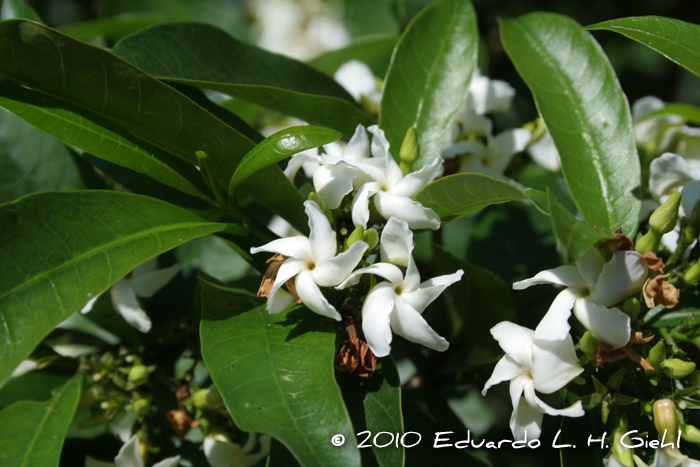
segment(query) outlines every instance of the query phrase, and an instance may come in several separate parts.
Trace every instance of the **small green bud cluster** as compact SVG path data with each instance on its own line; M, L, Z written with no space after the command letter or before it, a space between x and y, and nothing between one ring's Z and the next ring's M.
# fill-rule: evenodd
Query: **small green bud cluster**
M681 202L681 193L674 193L652 214L649 220L650 230L637 242L636 251L642 254L649 252L657 253L661 239L663 235L673 230L678 222L678 213Z

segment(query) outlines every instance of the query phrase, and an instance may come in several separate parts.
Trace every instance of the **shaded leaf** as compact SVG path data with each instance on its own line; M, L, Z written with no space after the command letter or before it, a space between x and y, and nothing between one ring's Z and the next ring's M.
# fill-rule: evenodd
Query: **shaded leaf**
M360 466L360 457L352 425L334 376L335 332L332 323L303 308L294 308L280 314L270 315L265 308L263 302L253 294L237 289L225 288L201 279L202 319L200 330L203 358L220 393L236 425L243 430L269 434L283 443L303 466ZM343 447L334 447L330 439L337 434L344 434L346 441Z
M76 376L59 389L53 392L53 396L49 401L42 403L26 401L18 402L4 409L0 413L0 451L3 461L3 466L10 467L38 466L47 467L57 467L64 439L76 409L80 394L82 377Z
M338 84L327 76L302 63L283 56L274 54L235 39L215 27L193 23L181 23L155 26L122 39L113 49L114 53L156 77L217 91L267 107L299 118L307 122L336 129L349 137L354 133L357 124L370 125L374 123L373 119L358 108L349 94Z
M641 183L641 170L633 132L629 107L612 67L597 42L574 21L561 15L545 13L534 13L501 22L501 39L518 72L533 93L538 109L550 132L561 158L562 171L575 203L587 222L608 233L621 226L626 235L633 236L638 228L641 205L638 191Z
M3 0L0 4L0 19L22 18L42 23L44 22L42 20L33 8L28 5L24 0Z
M683 118L687 122L689 122L695 125L700 125L700 108L692 105L680 103L669 103L662 108L646 115L637 121L640 122L662 116L671 115L677 115Z
M412 20L400 38L393 55L387 74L381 104L379 126L384 130L396 157L408 128L414 126L418 133L421 153L420 158L413 164L414 171L429 164L440 155L451 123L458 110L466 101L470 79L477 65L478 37L475 12L469 0L441 0L426 7Z
M377 35L358 37L345 47L327 52L309 61L309 65L327 74L332 75L345 63L351 60L358 60L365 63L369 63L391 53L398 40L398 36L390 34Z
M138 12L124 13L109 17L105 17L83 21L62 26L58 28L62 33L82 41L87 41L102 36L112 38L121 37L147 27L155 25L159 23L175 21L184 21L190 18L183 10L176 9L171 11L149 12Z
M0 254L6 267L0 270L0 318L3 324L0 328L0 385L5 382L14 369L55 326L83 307L90 298L104 291L138 265L191 239L221 230L227 225L208 223L182 209L151 198L121 192L92 191L88 192L47 192L26 196L15 202L0 206Z

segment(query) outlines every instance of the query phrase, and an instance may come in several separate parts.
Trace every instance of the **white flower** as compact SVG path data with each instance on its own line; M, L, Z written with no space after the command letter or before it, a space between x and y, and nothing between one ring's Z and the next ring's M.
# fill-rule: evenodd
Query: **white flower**
M310 237L298 236L278 239L260 247L250 249L251 254L262 252L278 253L286 257L278 271L267 302L267 309L272 314L280 313L290 305L293 300L293 296L280 287L294 277L296 292L303 303L312 311L339 321L341 317L334 307L329 303L320 291L319 286L324 287L336 286L346 279L361 259L368 246L365 242L359 241L350 246L349 250L336 255L338 245L336 235L326 217L317 204L312 201L305 201L305 210L309 219Z
M643 121L638 121L651 113L665 107L665 103L657 97L651 96L646 96L634 102L632 106L632 115L634 123L634 131L637 144L642 147L647 146L650 142L655 141L657 148L663 150L669 145L673 136L676 131L683 123L683 118L676 115L666 115L648 119Z
M115 458L113 463L104 462L95 460L89 457L86 458L85 467L145 467L145 462L141 455L139 448L139 443L135 434L124 444ZM180 464L180 456L175 456L163 460L153 465L153 467L174 467Z
M230 442L226 437L220 434L206 436L204 440L204 452L207 460L211 467L250 467L254 465L263 458L269 454L271 441L269 436L265 435L260 437L260 452L251 455L250 453L256 445L257 437L255 433L250 433L246 443L243 447L235 443Z
M510 421L510 427L515 440L538 439L541 433L541 425L544 413L555 416L581 417L585 414L580 400L566 409L557 410L546 404L537 397L535 391L550 394L562 388L583 371L578 361L570 334L560 340L541 340L536 337L548 333L548 324L543 320L534 331L510 322L499 323L490 330L492 334L506 354L497 364L490 379L486 383L481 394L485 395L489 388L504 381L510 381L510 394L513 407L513 411Z
M548 283L567 286L556 298L538 328L546 329L546 334L536 335L536 339L549 340L557 340L566 339L569 335L568 321L572 307L577 318L591 333L595 338L613 349L622 347L630 341L631 328L629 316L614 306L642 287L649 267L639 253L632 251L621 251L613 254L612 259L606 263L603 257L595 248L591 248L576 262L576 266L568 265L540 272L532 278L517 282L512 287L517 290L524 289L532 285Z
M413 236L406 222L392 216L382 231L380 249L382 262L357 270L344 282L336 288L341 289L357 283L361 274L375 274L388 280L373 287L366 298L362 310L362 327L365 338L373 353L378 357L389 355L392 338L392 331L412 342L440 351L446 350L450 344L432 329L421 315L427 306L434 301L445 288L461 279L464 271L460 270L452 274L436 277L422 283L412 255L413 245ZM407 267L405 276L396 265L390 263L400 264Z
M549 131L545 131L545 133L536 141L530 144L527 148L527 152L536 163L545 168L551 171L559 171L561 166L560 157L553 140Z
M655 462L651 467L700 467L700 461L692 459L681 453L678 449L660 448L656 450Z
M480 70L476 69L470 84L468 97L463 110L471 110L478 115L482 115L493 112L507 112L510 108L515 92L514 88L507 82L499 80L493 80L480 74Z
M357 60L350 60L339 67L334 76L335 80L344 87L353 98L359 102L361 95L365 95L368 99L379 105L381 98L381 92L378 86L377 81L369 66L362 62Z
M137 297L150 298L160 289L168 283L182 268L180 263L160 270L156 270L158 260L154 259L137 267L121 280L114 284L110 290L112 302L114 307L130 325L145 333L151 329L151 320L139 304ZM92 310L94 304L101 294L98 294L89 301L80 312L86 313Z

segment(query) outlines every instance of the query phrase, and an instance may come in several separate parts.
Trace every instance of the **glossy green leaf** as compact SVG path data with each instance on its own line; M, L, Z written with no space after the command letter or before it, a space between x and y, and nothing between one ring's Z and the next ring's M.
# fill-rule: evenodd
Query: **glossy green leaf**
M682 117L687 122L689 122L695 125L700 125L700 107L681 103L669 103L662 108L646 115L637 121L640 122L662 116L675 115Z
M59 139L65 143L113 163L136 171L164 184L194 196L204 198L200 188L190 181L200 177L198 173L192 166L187 166L157 148L152 147L115 125L68 103L23 87L0 83L0 106L44 132ZM27 150L22 157L36 157ZM55 189L50 184L42 188L48 190ZM43 163L50 163L45 156ZM45 140L49 137L44 135L41 139Z
M613 238L605 235L586 224L581 222L563 206L551 192L548 192L549 211L552 224L555 235L567 253L569 262L573 262L577 260L592 246L602 241Z
M27 194L47 190L73 190L85 188L69 150L63 143L28 124L17 117L0 109L0 203L8 202Z
M401 411L401 392L399 374L392 357L388 356L379 360L377 369L371 377L360 377L343 372L339 372L337 378L356 433L369 430L373 436L381 432L392 433L394 437L394 442L383 448L376 447L373 442L371 449L361 449L363 467L367 467L372 465L389 467L404 465L405 451L400 441L397 448L395 437L403 435L404 431L403 419ZM387 433L377 438L377 444L383 445L390 442L391 438ZM408 437L404 440L410 445L412 441Z
M228 180L240 159L254 146L253 142L200 107L177 91L104 49L80 42L44 26L24 20L8 20L0 22L0 74L29 87L77 106L107 120L143 140L196 165L195 151L202 150L209 155L213 168Z
M370 125L374 123L373 119L358 108L349 94L338 84L327 76L304 64L283 56L274 54L236 40L217 28L203 24L189 23L181 23L155 26L122 39L113 49L114 53L142 69L153 76L217 91L273 109L299 118L310 123L330 127L350 137L354 132L357 124Z
M0 411L0 455L3 467L58 467L63 442L79 401L82 380L81 376L75 376L58 390L53 391L53 396L49 401L41 403L26 401L18 402Z
M0 19L4 19L21 18L43 23L42 20L33 8L28 5L24 0L2 0L0 3Z
M493 204L499 204L515 200L531 199L539 209L545 208L543 201L544 194L535 190L523 190L507 182L485 175L473 173L460 173L441 178L424 187L414 198L424 206L433 210L440 216L443 222L448 222L459 218Z
M475 12L469 0L441 0L426 7L411 22L400 38L393 55L386 78L382 98L379 125L384 130L396 157L408 128L414 126L418 132L421 155L414 165L414 170L429 164L440 155L447 134L454 117L466 100L470 79L477 65L478 37Z
M573 199L587 223L609 233L619 227L630 237L637 231L641 206L640 194L641 172L632 126L629 107L615 74L603 51L594 39L574 21L564 16L546 13L533 13L513 19L501 21L501 38L507 53L532 92L541 115L547 125L561 158L562 170Z
M265 308L264 302L251 293L215 285L201 280L202 318L200 330L202 345L202 356L221 395L236 425L243 430L269 434L283 443L303 466L360 466L360 457L353 427L334 376L335 333L333 324L305 308L293 308L280 314L270 315ZM337 434L344 434L346 441L343 447L334 447L330 439Z
M656 16L636 17L621 18L598 23L585 28L591 30L607 30L619 33L646 46L685 68L700 77L700 51L698 37L700 37L700 26L676 19Z
M365 63L369 63L391 53L398 40L398 36L391 34L380 34L382 35L365 36L356 38L348 45L342 48L327 52L309 61L308 64L317 69L332 76L336 72L341 65L351 60L358 60Z
M231 179L228 190L230 199L234 194L236 188L246 179L258 171L300 152L334 142L340 138L341 134L333 130L321 127L309 126L299 126L282 130L270 136L256 146L242 159Z
M182 21L189 19L183 11L177 9L172 11L123 13L115 16L99 18L66 25L57 28L63 33L79 40L86 41L102 36L113 38L117 38L132 33L141 29L165 22Z
M203 222L199 217L167 203L143 196L111 191L92 191L88 192L47 192L26 196L15 202L0 206L0 256L5 267L0 270L0 385L5 382L14 369L55 326L83 307L90 298L104 291L138 265L189 240L221 230L226 225Z

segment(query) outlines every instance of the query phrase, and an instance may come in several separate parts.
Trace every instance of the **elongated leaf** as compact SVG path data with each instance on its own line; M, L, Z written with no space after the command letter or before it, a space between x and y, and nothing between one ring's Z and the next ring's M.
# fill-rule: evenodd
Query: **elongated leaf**
M231 179L228 190L229 197L233 196L235 190L240 184L254 173L288 157L294 154L330 143L339 139L342 135L336 131L325 128L312 126L300 126L282 130L272 135L259 144L244 157L236 169Z
M700 35L700 26L676 19L656 16L642 16L616 19L599 23L585 27L590 30L607 30L619 33L646 46L685 68L700 77L700 51L698 39Z
M18 402L6 408L0 412L0 455L3 467L23 467L27 466L58 467L62 445L80 398L81 376L75 376L59 389L53 392L53 396L49 401L42 403L24 401Z
M29 6L24 0L3 0L0 4L0 19L22 18L42 23L44 23L34 9Z
M382 97L379 124L383 128L396 156L409 126L415 126L419 139L421 155L414 165L414 170L430 163L441 154L443 144L453 118L467 98L469 81L477 65L478 37L475 12L469 0L441 0L424 8L411 22L400 38L393 55L386 78Z
M0 206L0 256L5 267L0 268L0 385L5 382L13 370L55 326L83 307L91 297L102 292L140 264L191 239L222 230L226 225L202 222L200 218L182 209L151 198L121 192L92 191L88 192L47 192L27 196L15 202Z
M113 38L117 38L144 28L152 26L159 23L175 21L184 21L188 19L188 15L184 11L177 9L170 11L125 13L110 17L103 17L62 26L58 29L65 34L79 40L86 41L102 36Z
M567 253L569 262L573 262L577 260L592 246L602 241L613 238L605 235L591 227L577 220L557 199L551 192L548 192L549 211L552 224L555 235Z
M303 466L360 466L360 457L352 424L334 377L333 361L335 350L335 334L332 324L307 309L298 309L271 316L265 309L264 302L240 290L226 289L200 279L202 302L202 320L200 329L203 358L219 391L236 425L243 430L270 434L284 444ZM343 447L334 447L330 439L337 434L344 434L346 441Z
M611 66L597 42L573 20L560 15L544 13L533 13L514 19L501 21L501 37L506 51L532 92L541 115L547 125L561 158L562 170L575 203L587 223L609 233L619 227L629 236L634 235L638 226L641 204L638 192L641 184L641 171L632 128L629 106Z
M660 109L652 112L639 119L640 122L662 116L673 115L677 115L683 118L687 122L689 122L695 125L700 125L700 108L692 105L680 103L669 103Z
M543 201L544 193L533 190L523 190L507 182L495 179L486 175L471 173L460 173L441 178L424 187L414 198L424 206L434 210L441 218L443 222L449 222L493 204L499 204L515 200L531 199L540 210L546 213L546 205Z
M214 90L294 116L313 124L331 127L350 137L354 132L357 124L370 125L374 123L372 118L357 107L352 98L341 86L327 76L304 64L283 56L273 54L234 39L215 27L193 23L180 23L155 26L122 39L113 49L114 53L156 77Z
M0 22L0 74L20 83L94 113L153 145L192 163L196 163L195 151L203 150L210 156L213 168L221 173L222 178L229 178L240 160L254 145L250 140L203 109L177 91L147 74L106 50L80 42L44 26L24 20L9 20Z
M358 60L366 63L370 63L375 60L390 55L398 40L398 36L391 34L376 35L360 37L354 40L348 45L340 49L329 51L309 61L308 64L317 69L332 76L336 72L341 65L351 60Z
M0 109L0 203L8 202L27 194L47 190L72 190L85 188L69 150L63 143L31 126L17 117Z
M42 131L51 135L70 145L111 162L141 173L164 184L194 196L204 198L200 188L190 181L200 176L192 166L188 167L157 148L153 147L118 127L88 112L55 98L18 86L0 83L0 106L13 113ZM52 186L46 186L42 189L51 190ZM179 167L180 171L174 168Z
M389 434L382 434L376 442L381 445L389 443L385 448L379 448L372 443L371 450L363 448L360 452L363 458L362 467L367 467L371 465L384 466L403 466L405 451L399 440L397 448L396 436L402 436L404 431L403 420L401 410L401 391L398 371L392 357L389 356L380 360L377 369L371 378L362 378L346 373L338 373L338 382L352 419L354 428L356 433L369 430L373 438L377 433L384 432L390 433L394 436L392 444ZM404 443L409 445L413 442L406 438Z

